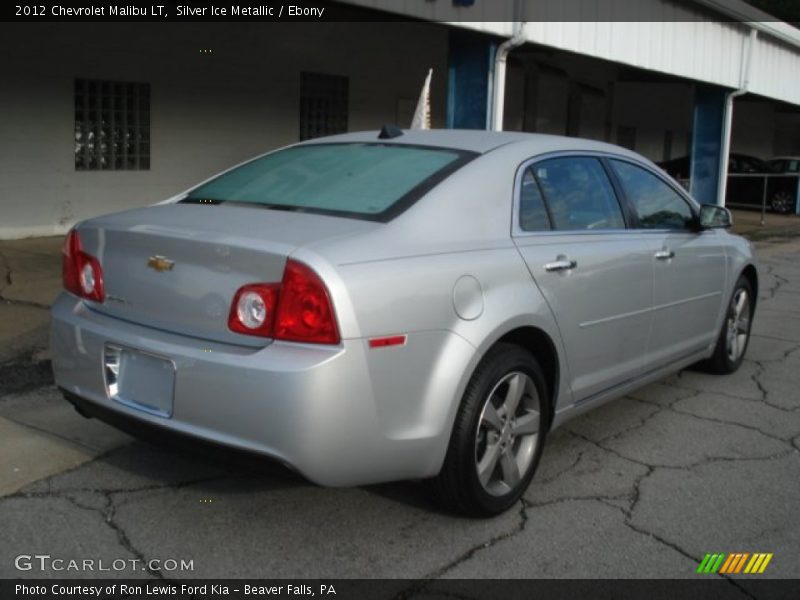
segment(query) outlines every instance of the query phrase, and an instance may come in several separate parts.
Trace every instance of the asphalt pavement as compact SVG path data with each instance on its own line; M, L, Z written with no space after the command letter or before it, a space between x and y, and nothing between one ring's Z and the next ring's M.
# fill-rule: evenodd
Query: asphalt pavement
M236 456L197 454L148 444L75 414L52 386L46 348L47 306L58 285L58 239L34 240L0 247L0 396L0 578L24 577L305 578L584 578L693 578L706 553L761 552L774 554L762 577L795 577L800 573L800 239L784 233L758 241L761 264L760 298L747 358L739 372L723 377L686 370L586 414L551 434L538 472L522 503L502 516L485 521L444 514L430 502L423 482L407 482L348 489L323 489L283 471L237 461ZM69 560L102 560L108 572L71 570ZM19 555L45 554L66 562L29 565ZM750 576L731 575L744 592Z

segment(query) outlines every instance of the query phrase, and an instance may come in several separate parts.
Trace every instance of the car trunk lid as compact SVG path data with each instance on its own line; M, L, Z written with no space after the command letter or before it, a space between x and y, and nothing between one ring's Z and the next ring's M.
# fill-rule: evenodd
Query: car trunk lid
M102 266L106 297L104 304L90 303L92 308L102 313L136 323L202 339L262 347L268 340L235 333L228 329L227 321L232 300L237 289L248 283L281 281L287 257L297 248L307 243L353 235L380 226L371 222L303 213L268 210L257 206L170 204L139 209L86 221L79 230L84 250L96 257Z

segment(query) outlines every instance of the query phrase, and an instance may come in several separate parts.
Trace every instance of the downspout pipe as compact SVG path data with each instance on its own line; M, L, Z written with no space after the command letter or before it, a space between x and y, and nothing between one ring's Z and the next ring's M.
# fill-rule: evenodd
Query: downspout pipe
M758 34L757 28L751 27L746 47L743 51L742 62L740 70L740 83L739 88L726 94L725 99L721 146L721 161L719 172L717 205L725 206L728 173L728 168L732 129L733 103L736 98L747 93L749 89L752 58Z
M513 49L521 45L525 42L524 31L524 22L520 21L514 21L514 32L512 37L504 42L497 48L495 57L493 78L492 109L491 129L495 131L503 131L504 108L506 75L506 65L509 52Z

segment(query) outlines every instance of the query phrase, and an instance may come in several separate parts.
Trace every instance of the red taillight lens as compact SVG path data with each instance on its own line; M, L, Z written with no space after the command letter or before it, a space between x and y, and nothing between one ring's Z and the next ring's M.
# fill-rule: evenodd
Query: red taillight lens
M75 295L99 302L104 302L104 289L102 269L98 260L82 250L79 234L76 230L71 230L66 239L62 251L62 279L64 288Z
M340 340L332 303L325 285L316 273L309 267L302 263L289 259L285 267L275 323L275 338L288 341L327 344L338 344Z
M274 338L286 341L325 344L338 344L340 339L333 308L327 289L318 275L305 264L289 259L286 264L281 284L262 283L245 285L236 291L229 315L228 324L231 330L243 334Z
M228 321L229 328L233 331L249 335L271 337L273 332L274 316L280 284L252 284L244 286L237 291L232 304Z
M63 287L68 291L76 295L82 295L79 279L79 264L78 257L81 252L80 240L76 230L71 230L66 238L62 250L62 277Z

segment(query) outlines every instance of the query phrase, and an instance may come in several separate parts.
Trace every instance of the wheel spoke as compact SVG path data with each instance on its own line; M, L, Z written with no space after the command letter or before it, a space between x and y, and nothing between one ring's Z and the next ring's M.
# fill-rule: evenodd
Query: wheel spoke
M503 482L511 488L515 486L520 480L520 475L517 463L512 451L509 449L503 453L500 460Z
M518 418L513 422L511 431L513 435L517 436L520 435L535 434L539 432L539 427L540 417L538 412L534 411L530 411Z
M737 325L737 329L738 333L743 334L747 334L749 331L749 319L745 318L738 320Z
M491 401L485 405L482 417L482 424L486 425L491 429L498 432L502 431L503 425L500 417Z
M736 300L735 309L735 313L737 321L742 316L745 307L747 303L747 293L743 291L740 291Z
M486 450L477 467L479 479L484 487L487 485L494 471L501 453L501 446L498 440L493 444L488 444Z
M515 415L519 402L523 395L525 390L525 379L521 374L517 373L508 380L508 387L504 401L505 415L506 417L511 418Z

